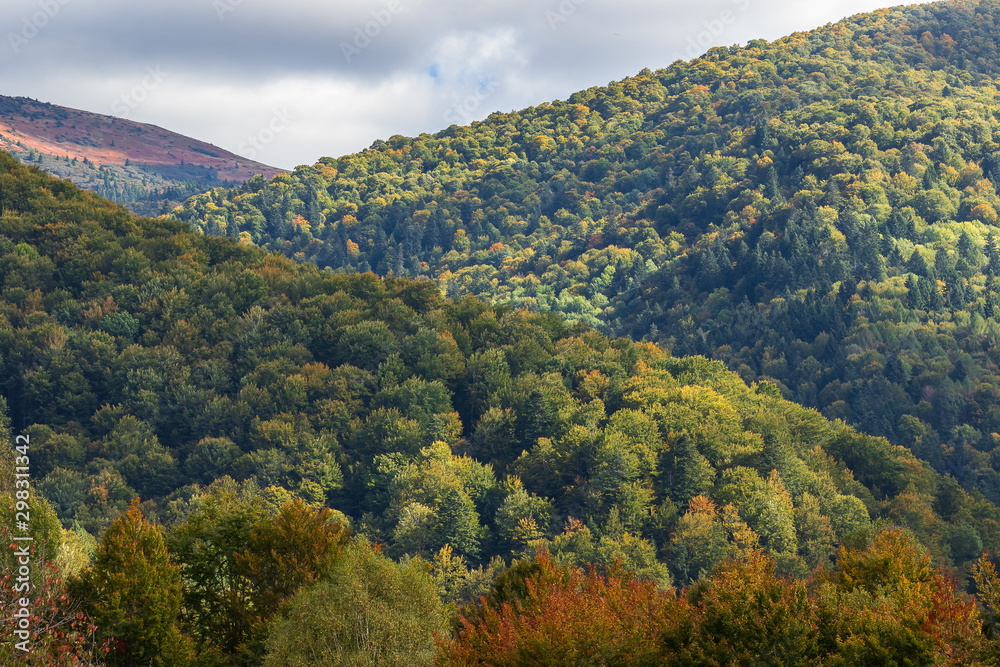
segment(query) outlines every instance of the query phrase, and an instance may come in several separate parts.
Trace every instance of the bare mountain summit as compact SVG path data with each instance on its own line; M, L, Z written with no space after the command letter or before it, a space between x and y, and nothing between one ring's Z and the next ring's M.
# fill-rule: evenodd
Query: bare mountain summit
M192 195L216 186L241 183L258 174L270 179L283 170L250 160L205 142L175 133L157 126L101 114L58 106L25 98L0 96L0 150L7 150L24 163L36 165L59 177L69 179L81 188L92 190L141 214L151 215L168 210Z

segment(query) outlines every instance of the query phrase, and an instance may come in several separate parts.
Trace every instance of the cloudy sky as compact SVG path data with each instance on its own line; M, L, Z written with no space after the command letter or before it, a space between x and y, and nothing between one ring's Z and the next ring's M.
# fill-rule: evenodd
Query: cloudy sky
M485 118L491 111L510 111L566 96L576 91L699 55L713 45L743 44L754 38L773 39L894 3L876 0L829 0L819 3L788 0L3 0L0 36L0 93L153 123L284 169L363 149L377 139L397 134L413 135Z

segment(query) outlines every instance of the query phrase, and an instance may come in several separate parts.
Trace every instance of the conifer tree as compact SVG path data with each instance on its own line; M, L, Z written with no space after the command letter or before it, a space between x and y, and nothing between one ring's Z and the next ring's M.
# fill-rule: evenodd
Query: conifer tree
M463 493L455 488L450 488L442 500L438 518L438 523L441 540L451 545L458 552L474 558L479 555L481 532L479 517L471 500Z
M181 602L181 585L179 568L171 563L160 528L147 522L136 498L129 508L110 525L96 551L93 564L71 583L71 594L85 600L90 615L102 634L113 641L107 659L109 665L115 666L184 664L183 648L185 644L176 624Z

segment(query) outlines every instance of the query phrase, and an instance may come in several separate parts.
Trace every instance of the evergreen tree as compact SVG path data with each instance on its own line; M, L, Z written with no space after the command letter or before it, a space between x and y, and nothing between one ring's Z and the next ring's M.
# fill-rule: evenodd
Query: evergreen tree
M456 488L452 487L446 491L441 503L437 519L437 530L441 542L450 544L457 553L466 555L474 559L479 556L482 533L478 514L473 503L468 496Z
M698 450L693 438L687 434L682 434L674 446L672 457L673 461L673 474L670 483L670 498L679 505L685 505L694 497L705 494L711 489L715 472L709 462Z
M92 565L71 583L71 593L85 601L89 614L104 636L112 638L112 649L107 658L108 664L126 667L151 664L161 665L178 664L167 657L182 655L185 641L176 625L181 602L181 581L179 568L171 562L160 529L146 521L136 499L126 512L112 522L97 548Z

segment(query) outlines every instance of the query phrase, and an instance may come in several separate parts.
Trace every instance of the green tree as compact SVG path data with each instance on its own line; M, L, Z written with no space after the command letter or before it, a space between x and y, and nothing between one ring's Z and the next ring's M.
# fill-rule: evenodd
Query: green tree
M459 553L475 559L479 556L483 530L479 520L479 516L471 499L459 489L453 487L448 489L442 499L437 515L437 531L440 542L449 544Z
M360 666L389 666L432 665L436 651L435 634L444 634L446 627L444 610L438 598L435 582L425 569L414 563L398 564L382 556L366 540L358 539L351 543L320 581L300 591L291 601L286 611L275 620L267 640L266 667L355 665Z
M299 588L315 581L337 556L347 539L348 531L329 508L316 509L295 498L276 508L272 499L252 484L237 485L230 480L222 480L211 487L185 522L176 527L170 534L171 549L184 577L185 618L204 650L219 649L236 664L255 664L259 662L268 625L273 617Z
M184 664L186 640L179 631L177 623L182 599L180 568L171 563L161 531L146 521L136 499L129 509L110 525L97 548L92 565L70 583L71 594L84 600L90 616L103 635L112 639L112 649L107 658L109 664L127 666L143 664Z
M237 561L249 544L254 527L270 518L277 510L256 485L251 483L237 484L230 478L222 478L205 491L186 520L168 534L170 552L179 566L184 585L183 621L202 647L218 646L228 655L235 655L238 648L248 640L254 628L254 618L249 608L253 583L242 577Z

